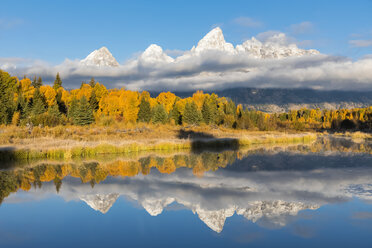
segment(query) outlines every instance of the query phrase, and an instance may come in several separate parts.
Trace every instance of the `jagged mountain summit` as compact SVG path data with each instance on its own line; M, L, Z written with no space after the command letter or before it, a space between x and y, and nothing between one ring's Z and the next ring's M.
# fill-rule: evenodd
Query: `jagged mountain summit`
M119 64L111 53L106 47L103 47L99 49L94 51L88 55L85 59L81 60L80 63L87 66L91 66L108 67L117 67L120 65Z
M222 28L216 27L208 33L198 42L197 46L192 48L191 52L198 54L207 50L216 50L228 53L229 54L234 54L237 52L232 44L225 41L223 33L221 29Z
M183 59L195 56L202 56L203 53L210 51L217 51L232 56L246 56L250 58L261 59L280 59L290 57L298 57L319 54L319 51L313 49L307 50L298 48L296 44L288 44L282 40L286 40L285 34L281 33L276 34L264 42L260 41L254 37L235 47L233 44L226 42L221 28L217 27L208 32L198 43L197 46L192 47L191 50L180 56L175 59L167 55L159 45L151 44L138 58L138 63L153 64L173 63ZM84 59L79 62L84 65L90 66L111 67L116 67L120 65L106 47L103 47L94 51Z
M281 40L285 39L285 34L281 33L275 35L269 40L263 43L258 40L254 37L246 41L242 44L236 46L236 51L241 54L245 54L251 57L262 59L266 59L266 58L270 59L292 57L292 56L299 57L307 55L315 55L319 54L319 51L313 49L307 50L298 48L296 44L282 44L279 42L275 42L275 40Z
M174 59L169 56L165 53L161 47L155 44L151 44L140 56L140 60L147 63L156 63L160 62L170 63L174 61Z

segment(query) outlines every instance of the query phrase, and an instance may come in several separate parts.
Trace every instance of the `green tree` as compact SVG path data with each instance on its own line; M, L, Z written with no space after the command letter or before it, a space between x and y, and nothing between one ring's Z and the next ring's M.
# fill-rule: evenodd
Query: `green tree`
M67 113L68 118L71 118L69 119L74 120L77 114L77 109L78 111L79 104L78 100L74 97L72 100L70 105L68 109L68 115Z
M175 124L178 125L182 125L182 116L178 106L175 101L175 105L174 103L172 110L170 112L170 118L173 119Z
M13 77L11 77L8 73L1 70L0 71L0 124L7 124L11 122L13 114L15 110L16 106L13 99L16 88L17 78Z
M202 108L202 112L201 110L203 121L207 124L211 124L215 123L216 116L217 110L217 104L215 100L211 98L207 98L204 102Z
M143 97L141 100L139 107L138 117L138 121L143 122L144 122L148 123L151 119L151 107L149 102Z
M94 77L92 77L89 83L89 84L93 89L95 87L96 83Z
M94 118L93 111L90 106L85 96L84 96L80 99L77 109L76 107L76 112L73 118L74 124L79 125L88 125L94 122Z
M55 90L59 89L62 85L62 81L58 72L56 75L56 77L54 81L53 87Z
M43 96L40 92L39 89L36 89L32 99L32 105L31 114L35 116L46 112L46 105L45 100Z
M196 104L193 102L189 103L186 103L183 117L183 121L188 124L192 124L196 125L200 124L202 117L200 112L197 108Z
M32 80L32 84L31 85L35 88L40 88L43 84L42 79L39 75L39 77L37 80L35 75L33 82Z
M61 116L61 114L59 110L58 105L55 104L55 105L50 106L48 110L48 114L51 116L60 118L59 117Z
M153 123L160 123L165 124L167 122L168 116L168 115L163 104L160 104L154 107L152 119Z
M94 111L98 110L99 106L99 103L98 103L96 95L95 90L92 90L92 91L89 101L90 108Z

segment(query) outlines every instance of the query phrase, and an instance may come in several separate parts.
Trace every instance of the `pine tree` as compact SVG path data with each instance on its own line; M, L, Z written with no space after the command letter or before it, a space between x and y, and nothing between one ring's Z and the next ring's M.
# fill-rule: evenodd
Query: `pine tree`
M167 122L168 116L168 115L164 107L164 105L160 104L155 107L154 107L152 119L153 123L160 123L165 124Z
M93 88L94 88L96 83L94 77L92 77L89 83L89 85Z
M182 116L179 109L177 104L174 104L174 105L170 113L170 118L173 119L175 124L178 125L182 125Z
M36 83L36 87L34 88L40 88L43 84L42 79L39 75L39 77Z
M31 84L32 86L36 88L37 81L37 77L35 75L34 78Z
M4 71L0 70L0 124L6 124L10 123L12 119L13 113L16 107L13 99L15 91L17 79L15 77L11 77L7 72L2 72Z
M60 111L59 110L58 105L55 104L55 105L50 106L48 110L48 114L51 116L59 118L61 115Z
M202 112L202 118L205 124L213 124L215 121L216 114L217 112L217 106L214 100L212 99L206 99L203 104L201 114Z
M84 96L80 99L74 118L74 124L79 125L88 125L94 122L93 110L91 108L85 96Z
M33 98L32 103L32 107L31 114L34 116L41 114L46 112L46 105L45 100L43 96L38 89L36 89Z
M70 107L68 109L68 115L66 116L72 120L74 120L77 113L77 111L79 104L78 100L74 97L71 102Z
M56 78L54 82L53 87L55 90L59 89L62 85L62 81L58 72L56 75Z
M151 107L149 102L143 97L139 106L138 119L138 121L143 122L144 122L148 123L151 119Z
M99 104L97 100L95 90L92 90L92 91L89 101L90 108L94 111L98 110L99 106Z
M35 88L39 88L41 87L43 83L42 84L42 79L39 75L39 77L37 80L35 75L33 82L32 80L32 84L31 85Z
M183 117L183 121L188 124L192 124L196 125L200 124L202 117L200 113L197 108L196 104L193 102L189 103L186 103Z

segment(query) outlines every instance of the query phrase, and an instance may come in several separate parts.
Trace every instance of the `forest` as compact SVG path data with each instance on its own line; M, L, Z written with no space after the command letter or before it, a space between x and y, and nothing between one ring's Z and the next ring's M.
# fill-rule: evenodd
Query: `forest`
M62 125L96 125L105 126L127 124L145 123L190 126L206 125L213 126L222 126L226 128L264 131L277 130L358 130L368 131L372 130L372 106L364 108L329 110L311 109L292 110L286 113L266 113L245 108L240 104L235 104L232 100L225 97L220 97L216 94L207 94L202 91L195 92L191 97L181 98L170 92L162 92L153 98L148 91L132 91L124 88L118 89L108 89L102 84L92 79L88 83L82 82L80 87L76 89L66 90L63 86L62 80L58 72L52 86L44 84L41 77L31 79L25 76L21 80L0 69L0 125L52 127Z

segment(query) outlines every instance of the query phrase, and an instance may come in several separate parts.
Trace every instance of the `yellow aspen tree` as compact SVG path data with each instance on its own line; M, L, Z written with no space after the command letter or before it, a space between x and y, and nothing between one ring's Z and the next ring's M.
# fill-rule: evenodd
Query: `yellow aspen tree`
M43 94L48 105L48 106L52 106L56 104L56 97L57 93L56 92L51 86L47 85L44 85L40 87L40 91L42 95Z

